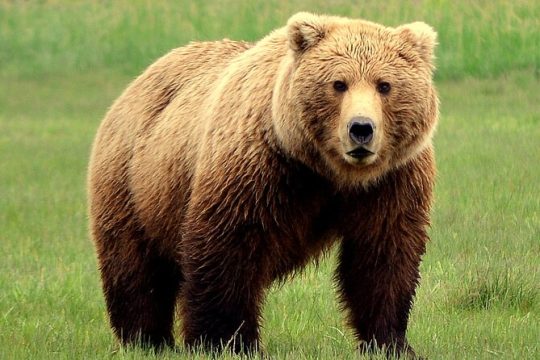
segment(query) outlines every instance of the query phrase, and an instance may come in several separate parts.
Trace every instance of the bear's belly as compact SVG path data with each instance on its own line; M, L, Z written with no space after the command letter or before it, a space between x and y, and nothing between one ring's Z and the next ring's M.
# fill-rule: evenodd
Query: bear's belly
M270 261L274 263L274 267L272 270L272 280L282 280L288 276L302 270L311 260L315 262L331 248L339 238L333 229L328 228L325 232L317 234L312 230L307 232L304 238L272 239L271 242L275 244L279 244L277 249L272 252ZM320 225L312 227L320 231Z
M339 205L325 186L301 186L300 189L296 188L293 193L288 192L289 207L277 208L280 212L271 216L279 220L268 233L270 238L268 242L272 248L269 252L270 262L274 264L273 278L280 279L303 268L308 262L316 260L329 249L339 238L336 225L338 221ZM310 181L309 184L316 185L316 181ZM289 185L288 191L292 190Z

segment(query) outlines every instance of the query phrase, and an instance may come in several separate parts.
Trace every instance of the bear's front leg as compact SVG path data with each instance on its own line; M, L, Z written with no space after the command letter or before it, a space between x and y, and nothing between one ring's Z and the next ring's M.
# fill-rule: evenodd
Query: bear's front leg
M339 264L337 276L339 281L342 300L349 313L349 323L354 328L362 352L370 352L376 349L383 349L389 356L393 353L406 353L415 357L413 351L408 344L405 338L409 314L419 277L418 267L420 262L420 255L423 251L423 246L419 244L415 245L418 249L395 249L391 252L385 251L378 252L373 249L368 249L364 242L360 242L355 239L348 239L343 241L340 253Z
M182 305L183 333L186 344L191 348L201 347L210 351L218 351L229 349L236 353L251 353L259 350L259 321L264 292L265 278L258 245L259 234L257 230L246 227L224 232L206 227L206 231L199 228L195 233L207 236L189 236L184 245L183 265L186 276Z
M429 219L434 175L432 154L429 148L416 160L386 176L376 187L368 191L351 196L349 205L345 213L350 216L342 227L344 232L339 258L339 264L336 275L341 293L342 302L349 313L349 320L357 335L361 350L370 351L376 348L383 349L390 355L395 352L417 358L406 339L406 333L409 315L419 278L419 266L428 238L427 230Z

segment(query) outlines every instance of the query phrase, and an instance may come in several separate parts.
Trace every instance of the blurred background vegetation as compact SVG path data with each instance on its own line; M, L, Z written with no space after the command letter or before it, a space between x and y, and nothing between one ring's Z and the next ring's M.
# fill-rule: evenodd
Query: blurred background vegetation
M498 75L511 69L538 68L540 56L537 50L540 43L540 2L532 0L495 1L441 0L381 1L311 0L289 1L274 0L258 1L142 1L138 0L96 1L12 1L0 0L0 71L4 73L26 75L78 71L90 71L102 68L114 69L134 75L169 49L183 45L190 41L227 38L254 41L266 35L270 30L284 25L291 14L301 10L364 18L391 26L421 20L435 27L439 34L440 46L438 50L438 77L444 79L468 76L487 76Z

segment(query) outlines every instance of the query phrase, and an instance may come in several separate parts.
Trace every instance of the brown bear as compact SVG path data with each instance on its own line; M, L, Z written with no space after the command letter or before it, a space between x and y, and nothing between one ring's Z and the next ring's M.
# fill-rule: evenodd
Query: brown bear
M432 80L436 32L423 22L392 28L361 20L297 13L282 27L255 43L224 41L194 43L174 50L157 61L135 80L113 105L100 126L92 150L88 179L91 230L97 251L106 303L112 328L123 343L141 342L156 347L174 344L172 327L176 304L181 311L183 339L188 347L201 346L210 350L228 348L237 352L259 350L261 310L265 293L274 280L284 280L336 243L340 244L335 278L342 303L363 352L377 347L413 354L405 338L409 313L419 278L419 266L428 238L427 230L435 174L432 136L438 117L438 99Z

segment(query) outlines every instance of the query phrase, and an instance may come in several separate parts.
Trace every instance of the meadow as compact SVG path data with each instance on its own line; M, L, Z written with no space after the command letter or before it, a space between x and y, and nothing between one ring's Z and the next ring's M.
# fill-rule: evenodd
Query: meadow
M396 1L332 1L305 0L282 3L277 0L245 2L144 1L0 1L0 359L140 359L212 358L202 353L187 353L183 348L158 354L118 347L108 325L93 247L87 232L85 177L90 145L98 125L109 105L136 74L167 50L194 40L230 38L254 41L281 24L298 9L368 18L391 26L420 19L432 24L439 33L437 85L441 96L441 120L435 139L438 167L431 239L422 267L422 277L409 327L409 338L418 353L433 359L540 359L540 151L540 31L540 3L535 1ZM356 359L355 342L338 307L332 281L334 258L332 253L317 266L311 266L288 283L271 289L264 311L263 340L267 355L277 359Z

